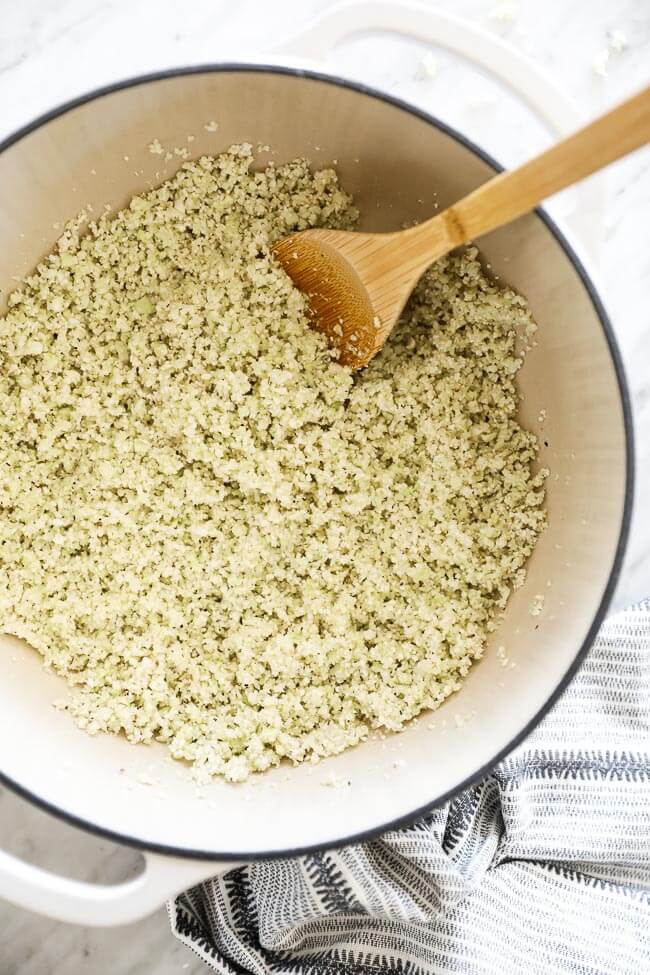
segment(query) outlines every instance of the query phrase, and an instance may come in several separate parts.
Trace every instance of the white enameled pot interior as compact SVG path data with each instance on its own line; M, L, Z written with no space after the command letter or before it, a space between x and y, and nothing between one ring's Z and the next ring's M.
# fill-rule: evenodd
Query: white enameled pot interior
M534 214L484 239L480 246L493 271L527 297L540 328L520 375L522 421L542 439L540 462L552 470L548 485L549 526L530 561L527 582L511 599L502 625L459 693L398 736L369 742L315 767L280 767L241 787L217 781L198 790L185 767L170 760L163 746L134 746L117 737L89 738L51 704L67 692L62 681L42 669L37 653L15 639L0 638L0 772L40 800L94 826L144 844L218 855L249 855L335 843L392 822L428 806L486 766L520 734L558 688L587 637L609 582L620 536L626 485L626 432L616 370L597 310L581 275L555 234ZM60 225L90 202L95 212L124 205L132 194L172 174L182 160L152 154L147 147L155 138L168 147L186 146L192 158L243 141L272 146L272 153L259 153L257 164L305 155L317 166L335 161L343 182L356 196L366 229L395 229L459 198L491 175L490 165L452 135L396 104L333 82L293 74L234 69L178 75L112 91L58 115L12 143L0 156L1 217L0 224L0 283L3 298L54 244ZM537 594L545 595L542 613L533 617L529 609ZM513 666L503 667L495 651L502 644ZM220 123L216 133L205 130L211 119Z

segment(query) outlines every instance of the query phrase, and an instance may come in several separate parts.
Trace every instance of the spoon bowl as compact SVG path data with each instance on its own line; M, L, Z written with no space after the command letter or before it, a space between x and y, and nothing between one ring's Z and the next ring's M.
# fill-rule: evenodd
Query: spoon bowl
M341 363L356 370L365 366L382 347L396 323L415 284L426 268L457 246L508 223L534 208L538 203L647 143L650 138L650 87L518 168L498 175L443 212L418 225L395 233L375 234L316 229L296 233L275 243L274 254L298 288L308 296L313 327L326 334Z
M453 248L456 243L447 235L445 222L436 220L437 227L430 229L430 246L437 231L439 238L437 255L423 260L419 252L418 233L425 225L394 233L375 234L318 229L313 229L293 234L277 242L273 248L275 255L298 288L308 297L313 327L326 334L331 346L338 351L338 362L355 370L364 367L382 347L400 315L419 277L430 263Z

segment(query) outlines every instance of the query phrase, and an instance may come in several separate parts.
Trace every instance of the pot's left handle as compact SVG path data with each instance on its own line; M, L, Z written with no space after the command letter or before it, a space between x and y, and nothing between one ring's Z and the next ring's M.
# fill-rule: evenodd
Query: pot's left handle
M20 907L63 922L96 927L107 927L131 923L145 917L181 891L211 876L219 875L242 864L175 858L146 853L144 870L133 879L113 885L100 885L63 877L30 864L4 851L0 851L0 897Z
M322 62L333 49L344 40L356 34L378 31L396 34L441 46L473 63L503 83L534 112L556 136L567 136L585 124L582 114L567 95L566 91L521 51L478 25L439 8L414 0L346 0L325 10L299 31L269 52L280 60L309 58ZM598 180L589 179L571 192L578 205L566 219L584 249L594 257L598 257L603 227L603 190Z
M448 12L414 0L344 0L318 14L298 31L271 50L273 54L324 61L334 48L354 35L377 31L396 34L441 46L467 59L498 79L527 104L556 136L568 136L584 122L581 113L564 90L527 56L504 40L472 22Z

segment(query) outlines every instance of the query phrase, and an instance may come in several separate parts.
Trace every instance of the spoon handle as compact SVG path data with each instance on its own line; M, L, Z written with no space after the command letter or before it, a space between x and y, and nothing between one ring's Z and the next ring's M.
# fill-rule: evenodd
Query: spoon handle
M443 221L453 246L464 243L507 223L534 208L537 204L650 141L650 86L606 114L519 167L499 174L433 219ZM439 234L432 243L437 251ZM420 242L425 243L423 233ZM426 223L419 226L423 231Z

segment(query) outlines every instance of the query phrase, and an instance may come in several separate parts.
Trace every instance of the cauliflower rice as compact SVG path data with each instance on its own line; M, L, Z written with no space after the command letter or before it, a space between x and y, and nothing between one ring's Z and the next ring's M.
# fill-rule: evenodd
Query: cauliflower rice
M399 729L424 709L435 708L459 686L493 630L543 527L544 472L532 473L537 441L517 423L515 331L534 328L523 298L487 279L474 249L442 260L424 276L386 349L356 376L334 362L322 336L309 329L305 300L269 254L272 240L310 226L352 227L357 214L332 169L312 173L304 160L251 173L248 145L183 165L175 177L137 198L116 217L68 227L56 249L10 297L8 314L0 321L0 628L27 640L74 690L64 706L87 732L123 732L131 742L165 741L173 756L235 781L288 759L296 763L338 753L379 729Z

